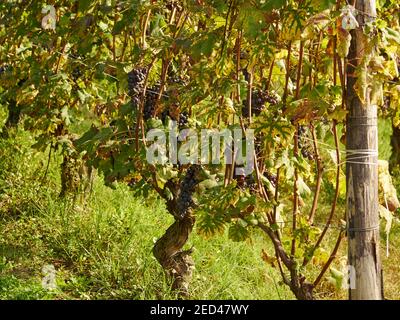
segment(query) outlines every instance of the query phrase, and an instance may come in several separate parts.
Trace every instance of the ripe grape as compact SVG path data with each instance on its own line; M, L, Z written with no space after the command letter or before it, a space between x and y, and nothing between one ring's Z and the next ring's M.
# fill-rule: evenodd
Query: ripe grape
M313 160L315 159L315 155L313 149L312 143L306 136L306 126L299 125L298 130L298 147L300 150L303 157L309 160Z
M146 95L144 104L143 115L143 119L146 121L154 116L154 112L155 112L158 95L160 89L160 85L156 83L156 85L150 88L146 91Z
M181 112L179 116L179 120L178 125L180 130L181 129L187 127L189 118L189 114L188 113L184 111L185 112Z
M261 91L257 89L252 92L251 103L251 114L257 116L261 114L261 113L264 109L267 102L271 105L275 105L279 103L276 97L268 92L269 91ZM244 100L243 103L242 113L243 117L248 118L249 116L249 112L248 107L247 100Z
M131 98L132 104L137 107L139 104L140 100L140 96L143 90L144 86L144 81L146 77L147 72L147 68L136 68L138 69L134 69L128 73L128 85L129 95Z
M180 219L182 219L189 213L190 209L194 207L195 204L192 196L195 190L196 185L200 182L198 175L201 169L200 165L193 165L188 168L185 176L182 181L180 185L180 191L179 195L177 199L177 209Z

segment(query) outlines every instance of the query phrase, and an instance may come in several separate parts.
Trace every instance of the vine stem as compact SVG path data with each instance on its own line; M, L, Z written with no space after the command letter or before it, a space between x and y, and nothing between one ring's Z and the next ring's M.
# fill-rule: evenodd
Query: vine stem
M314 251L319 247L325 236L331 224L334 214L336 210L337 202L339 195L340 173L340 167L341 166L337 165L336 174L336 184L334 197L329 217L323 230L312 250L312 252L316 252ZM339 141L337 133L337 127L336 129L337 124L335 120L334 119L333 125L332 132L333 130L336 152L336 160L339 165L340 162L340 158ZM303 267L307 265L310 260L310 258L305 257L303 261Z
M146 46L146 37L147 29L149 22L151 14L151 9L149 9L147 13L145 21L143 26L142 39L142 47L145 48Z
M113 31L112 40L112 49L113 61L115 64L117 56L116 55L116 33L115 35ZM118 19L117 14L114 15L114 20L113 22L114 28L116 24Z
M282 100L283 104L283 110L285 113L286 109L286 105L288 93L288 88L290 76L290 70L289 72L290 66L290 59L292 47L292 43L290 40L288 47L288 51L286 65L286 69L285 84L283 96Z
M292 226L293 236L291 250L291 254L293 258L295 256L296 248L296 240L294 234L297 228L297 218L299 207L298 182L299 176L297 167L294 170L294 175L293 198L293 214L292 212L293 219ZM297 72L295 100L298 100L300 95L300 85L302 69L303 58L304 48L304 43L302 40L300 43L299 55L299 59ZM296 127L294 139L294 157L298 157L299 144L298 137L299 129L297 123ZM290 62L290 56L288 53L288 65ZM289 72L289 68L287 71L287 79Z
M241 101L240 86L239 82L240 62L241 40L241 33L240 30L236 38L235 49L236 47L236 62L235 79L237 83L236 88L235 96L231 95L231 98L236 99L238 105ZM234 158L232 162L232 164L226 164L225 171L224 184L225 188L230 182L232 178L234 169ZM242 118L240 117L239 116L239 121L243 132L245 135L245 130ZM232 150L232 153L234 157L234 150Z
M331 254L326 263L319 274L316 279L313 283L313 287L316 287L320 282L333 261L336 257L336 255L340 246L341 242L344 237L344 232L342 231L340 231L338 238L335 244L335 246Z
M227 10L226 20L224 28L224 31L223 36L224 34L223 41L221 47L221 56L222 56L225 49L227 38L227 33L228 25L232 10L233 6L233 4L235 0L231 0L229 3L228 12Z
M273 57L269 70L268 79L266 85L266 90L269 91L271 82L272 81L273 69L275 62L275 57Z
M314 125L311 124L311 131L314 149L314 150L316 156L317 178L316 189L314 195L313 202L308 221L309 224L312 225L314 220L315 215L318 204L322 180L323 169L320 154L319 155L318 143Z
M316 67L318 65L318 61L320 53L320 48L322 43L322 39L323 35L322 30L319 34L319 37L318 42L316 46L316 51L314 57L315 60L314 61ZM318 78L318 70L316 70L316 72L314 74L314 86L315 88Z
M174 7L171 13L170 19L169 20L169 24L172 24L175 18L176 12L176 7Z
M120 61L122 62L124 61L124 57L126 49L128 45L128 37L129 31L126 31L124 37L124 41L122 47L122 51L120 57Z
M275 225L277 221L277 209L278 205L279 191L279 184L280 172L280 168L277 169L276 178L275 192L274 199L275 201L273 209L273 221Z
M294 263L292 259L287 255L283 246L281 242L276 236L276 235L271 228L266 225L262 223L258 223L258 227L262 230L268 235L272 242L276 251L283 263L289 270L293 267Z
M334 200L332 204L330 215L324 229L316 243L314 247L312 253L316 250L322 241L331 223L331 221L336 210L336 207L339 194L340 172L340 167L341 166L337 165L336 172L336 182ZM344 83L343 70L341 70L341 61L336 52L337 46L336 36L334 39L334 75L333 80L335 86L337 83L336 66L336 62L339 70L339 78L341 83L342 89L342 107L344 104L344 100L345 90ZM321 272L317 278L314 282L313 286L315 287L319 282L333 260L339 247L342 237L342 231L339 235L337 242L331 255ZM337 164L341 163L340 162L340 156L339 141L337 133L337 123L334 119L332 130L334 135L336 158ZM310 261L305 257L303 261L303 267ZM337 11L340 4L340 0L337 0ZM317 142L313 135L314 147ZM313 222L313 216L310 215L310 220L312 220L308 222Z
M64 55L66 47L68 42L66 41L62 47L61 54L59 56L57 61L55 73L57 74L59 70L60 65L63 54Z
M162 60L162 70L160 88L158 94L157 99L155 103L155 111L153 116L154 116L158 115L161 110L160 109L159 104L164 91L165 86L167 81L167 77L168 69L171 63L172 59L173 58L168 59L168 58Z

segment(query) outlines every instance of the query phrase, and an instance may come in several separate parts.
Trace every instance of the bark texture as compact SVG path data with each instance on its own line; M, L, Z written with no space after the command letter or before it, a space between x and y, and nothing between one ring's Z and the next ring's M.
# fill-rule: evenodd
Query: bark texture
M181 295L185 297L189 296L189 286L192 276L192 272L194 268L194 262L190 256L191 250L182 251L183 246L185 245L192 231L196 219L190 215L181 220L175 219L175 222L169 227L165 233L156 243L153 249L153 253L157 260L163 268L172 279L172 288L178 292Z
M352 38L348 62L347 75L348 79L347 88L347 104L349 111L347 121L347 163L346 168L347 190L348 257L349 264L355 272L354 286L349 288L349 300L378 300L383 298L382 291L382 282L381 263L379 253L378 174L378 157L377 106L371 104L369 98L370 94L369 89L366 95L366 101L361 101L356 91L357 73L363 65L368 66L365 58L368 53L368 39L364 32L363 28L367 22L371 22L376 13L375 0L357 0L355 9L366 14L356 14L360 26L351 32Z
M175 221L166 231L164 235L156 242L153 249L153 253L157 260L172 280L172 289L176 290L182 297L189 297L189 285L191 281L194 262L191 256L192 250L182 250L184 246L187 242L192 231L195 221L193 210L195 206L192 196L198 183L204 178L202 168L198 165L192 165L187 169L186 176L179 182L168 181L165 186L173 195L172 199L167 201L167 208L170 214L174 216Z

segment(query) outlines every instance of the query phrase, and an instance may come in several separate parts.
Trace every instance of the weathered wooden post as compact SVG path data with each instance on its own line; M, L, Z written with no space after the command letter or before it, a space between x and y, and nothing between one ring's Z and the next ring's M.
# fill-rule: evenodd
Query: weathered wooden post
M366 90L365 100L360 98L360 88L357 82L360 68L368 69L368 63L365 58L370 51L368 47L369 37L365 33L365 25L373 20L376 15L376 9L375 0L355 0L356 16L359 26L350 32L352 37L347 66L347 103L348 109L346 145L347 151L346 177L347 181L347 214L348 236L348 261L355 277L351 282L355 285L349 288L349 300L377 300L383 298L381 265L379 253L379 225L378 202L378 151L377 106L370 103L370 91Z

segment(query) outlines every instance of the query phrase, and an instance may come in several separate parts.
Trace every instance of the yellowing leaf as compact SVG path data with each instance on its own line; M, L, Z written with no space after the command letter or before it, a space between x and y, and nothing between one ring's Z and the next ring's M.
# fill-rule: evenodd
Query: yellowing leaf
M342 28L340 28L338 29L337 40L337 52L339 56L339 57L344 58L348 56L351 42L351 38L352 40L350 33L346 30Z

